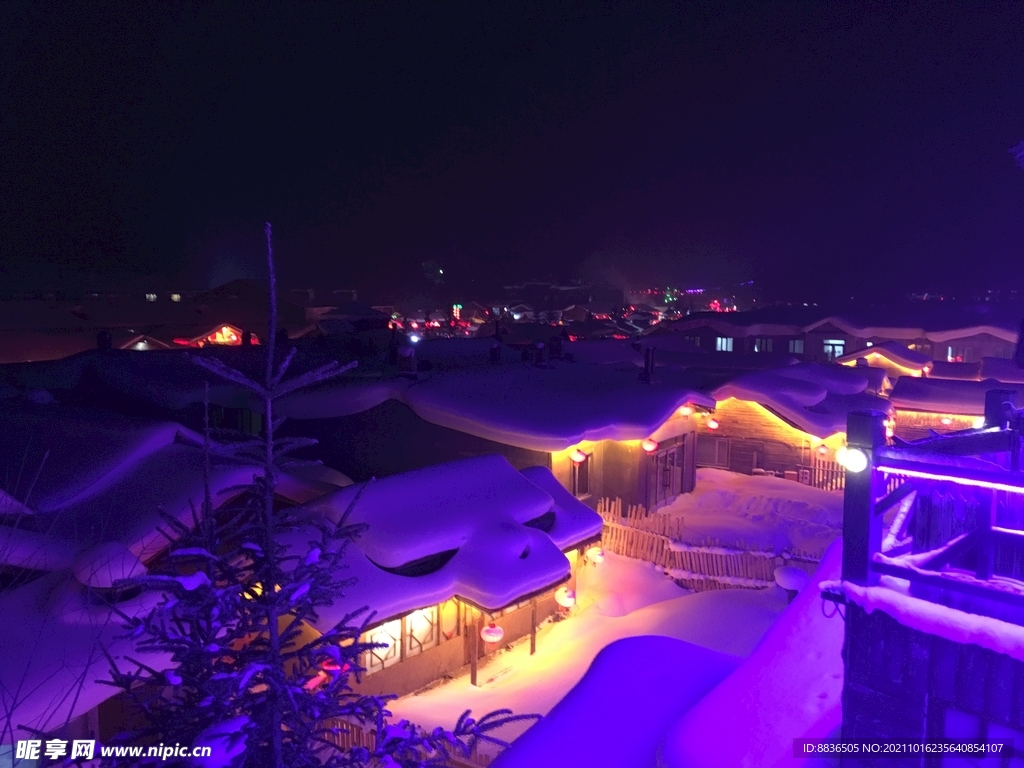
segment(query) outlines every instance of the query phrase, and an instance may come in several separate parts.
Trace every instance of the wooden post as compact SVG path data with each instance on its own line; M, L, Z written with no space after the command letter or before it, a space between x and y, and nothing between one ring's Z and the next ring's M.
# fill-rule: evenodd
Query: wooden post
M847 471L845 475L843 550L842 579L863 586L877 584L877 574L871 574L870 560L874 552L881 550L881 521L875 514L875 503L884 490L884 480L874 467L875 461L874 452L885 445L885 414L875 411L859 411L848 414L847 443L849 450L861 450L867 458L867 467L861 472Z
M994 538L992 534L992 529L996 522L999 490L992 489L990 511L986 515L983 510L979 510L977 528L980 546L977 555L976 575L978 579L986 580L991 579L994 569Z
M478 686L478 668L479 646L480 638L479 631L476 626L477 622L466 621L466 625L470 632L470 669L471 685ZM471 610L476 610L466 606L467 613Z
M530 646L530 655L534 655L536 651L537 607L537 601L535 596L531 598L531 617Z

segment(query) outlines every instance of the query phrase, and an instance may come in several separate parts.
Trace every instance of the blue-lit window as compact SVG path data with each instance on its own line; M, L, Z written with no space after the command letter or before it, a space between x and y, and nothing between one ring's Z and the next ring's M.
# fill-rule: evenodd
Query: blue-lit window
M734 341L733 337L716 337L716 351L726 351L731 352L733 351Z
M792 354L804 354L804 343L803 339L793 339L789 341L789 352Z

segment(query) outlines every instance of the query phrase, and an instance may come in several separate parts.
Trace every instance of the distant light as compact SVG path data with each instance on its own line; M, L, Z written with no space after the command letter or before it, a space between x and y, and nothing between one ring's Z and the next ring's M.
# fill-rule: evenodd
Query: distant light
M418 343L421 339L420 335L413 334L408 337L410 342L413 343Z
M648 453L652 453L658 449L658 443L652 439L648 438L641 441L641 446L644 451Z
M416 329L418 328L418 324L416 321L412 321L411 323L410 321L410 326L412 329Z
M443 275L444 274L443 269L439 269L439 274Z
M867 457L862 450L855 448L850 448L843 446L836 451L836 461L847 470L856 473L862 472L867 466L868 462Z
M145 296L147 302L155 302L157 299L157 294L153 293L146 293Z
M171 301L174 302L180 302L181 300L181 294L177 293L172 293L170 296Z
M587 458L587 454L578 448L571 452L569 457L571 461L577 464L583 463Z
M714 418L707 419L706 426L712 430L716 430L720 427L720 423Z

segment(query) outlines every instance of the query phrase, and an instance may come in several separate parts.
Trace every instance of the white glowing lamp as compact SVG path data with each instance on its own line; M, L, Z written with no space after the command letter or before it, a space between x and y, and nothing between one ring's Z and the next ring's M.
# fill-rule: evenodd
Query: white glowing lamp
M587 460L587 454L578 448L572 451L569 456L572 462L579 464Z
M862 472L867 466L868 462L867 457L861 449L857 448L850 448L843 446L836 451L836 461L847 470L856 473Z
M644 451L648 453L651 453L657 450L659 443L652 439L648 438L641 441L641 446Z
M602 548L596 546L588 549L585 556L587 560L595 565L604 562L605 556Z
M947 416L940 419L940 423L944 426L948 426L952 424L952 419Z
M556 591L554 596L557 604L563 608L570 609L576 604L576 596L574 590L569 589L566 587L561 587Z
M982 429L985 425L985 421L984 417L977 417L974 421L972 425L974 429Z
M707 428L711 430L715 430L719 428L720 424L717 420L713 418L709 418L706 423Z
M817 451L820 455L826 455L828 452L828 447L823 444L818 446Z
M499 626L494 623L491 623L481 629L481 638L488 643L499 643L503 640L504 634L504 630Z
M678 413L683 416L688 416L692 415L695 411L694 407L688 404L679 407Z

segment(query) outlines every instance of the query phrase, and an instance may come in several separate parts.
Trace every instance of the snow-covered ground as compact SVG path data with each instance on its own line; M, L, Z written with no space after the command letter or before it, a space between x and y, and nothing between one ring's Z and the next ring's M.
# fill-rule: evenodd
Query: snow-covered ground
M843 497L842 492L828 492L788 480L766 476L751 476L710 468L702 468L697 471L696 489L693 493L680 495L672 504L658 510L658 514L680 516L685 520L685 543L700 545L716 545L746 548L770 549L777 553L788 551L801 552L820 557L828 545L842 533Z
M606 553L603 564L583 566L578 579L578 605L571 619L545 625L538 634L537 653L530 657L528 641L495 656L480 670L480 687L470 686L468 674L421 694L402 697L389 707L397 718L405 718L427 729L440 725L451 726L464 710L470 707L477 715L506 707L518 714L547 714L581 679L601 649L622 638L653 635L675 638L717 652L713 656L721 662L722 656L747 657L786 606L786 595L779 587L763 590L728 590L686 594L652 564ZM632 663L653 668L668 664L669 659L638 658ZM529 724L508 727L502 737L510 740L524 731ZM729 670L724 661L719 667L723 675Z

